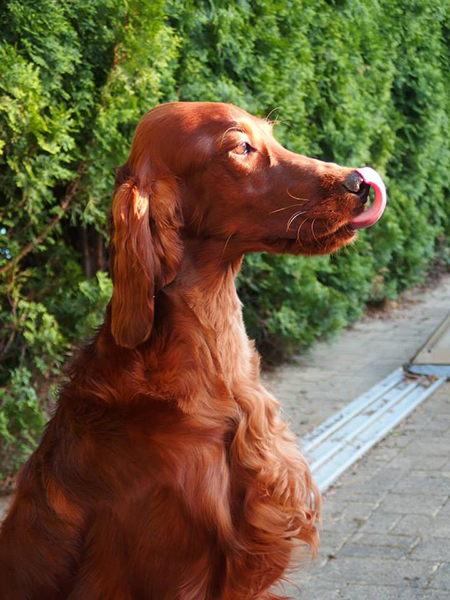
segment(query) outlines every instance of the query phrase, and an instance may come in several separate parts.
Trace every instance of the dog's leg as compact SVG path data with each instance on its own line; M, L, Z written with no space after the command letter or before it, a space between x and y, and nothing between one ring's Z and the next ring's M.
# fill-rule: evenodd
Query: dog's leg
M11 509L2 526L0 536L0 600L57 600L67 597L68 588L79 557L82 536L81 527L81 515L75 510L71 510L72 515L65 518L30 490L26 492L22 491L18 493ZM61 511L64 503L66 510L69 505L60 498L59 510Z

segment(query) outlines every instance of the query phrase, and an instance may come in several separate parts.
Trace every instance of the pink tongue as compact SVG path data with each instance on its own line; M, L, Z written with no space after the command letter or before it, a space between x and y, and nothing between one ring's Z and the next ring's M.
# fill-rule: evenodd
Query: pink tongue
M372 186L375 192L375 199L370 207L352 220L349 224L353 229L358 229L370 227L380 219L385 209L387 199L385 186L379 174L373 169L369 167L363 167L365 168L356 169L356 171L363 179L365 183Z

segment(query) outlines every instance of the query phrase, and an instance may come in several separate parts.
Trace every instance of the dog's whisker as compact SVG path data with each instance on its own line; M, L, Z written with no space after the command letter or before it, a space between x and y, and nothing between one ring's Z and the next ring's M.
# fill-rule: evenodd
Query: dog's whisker
M221 139L220 146L222 146L224 142L224 139L227 133L231 131L239 131L239 129L237 125L233 126L230 126L223 134Z
M302 204L296 203L298 204L293 204L285 207L274 210L269 213L269 215L291 208L298 206L302 206Z
M297 200L301 200L308 203L309 199L298 197L297 197L293 195L289 192L289 189L287 189L286 192L290 197Z
M234 234L233 232L227 239L224 246L221 257L221 261L223 259L225 252L226 249L229 242L231 238Z
M306 217L302 222L297 231L297 242L300 243L300 231L303 225L308 219L310 217Z
M294 213L294 214L289 220L286 227L286 231L288 231L289 230L291 225L296 218L301 215L306 213L308 211L301 211Z
M272 123L270 119L271 114L277 110L281 110L281 107L276 107L272 109L264 119L270 123Z
M318 218L314 218L314 219L311 224L311 232L312 236L318 245L321 245L314 232L314 225L317 219Z

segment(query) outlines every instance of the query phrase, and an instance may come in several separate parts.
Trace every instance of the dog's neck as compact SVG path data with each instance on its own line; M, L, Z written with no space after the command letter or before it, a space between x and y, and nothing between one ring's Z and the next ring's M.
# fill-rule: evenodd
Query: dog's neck
M92 346L85 349L77 360L79 376L70 384L77 387L79 394L91 395L90 372L101 373L109 383L101 397L108 403L129 403L145 395L176 400L185 412L200 410L202 405L211 413L211 399L238 397L243 389L259 384L259 358L246 334L240 301L236 293L235 280L242 261L242 255L223 263L221 255L223 243L207 243L203 242L186 244L183 261L177 278L158 293L155 302L155 323L150 338L132 351L115 345L111 332L111 315L108 309L105 322ZM216 407L218 414L225 409L223 402Z
M232 388L237 382L260 376L257 356L247 336L242 315L242 306L236 291L235 280L242 262L242 256L224 262L222 258L223 242L202 240L201 242L192 241L188 243L179 275L170 288L170 294L182 301L198 324L198 344L206 343L216 363L216 368Z

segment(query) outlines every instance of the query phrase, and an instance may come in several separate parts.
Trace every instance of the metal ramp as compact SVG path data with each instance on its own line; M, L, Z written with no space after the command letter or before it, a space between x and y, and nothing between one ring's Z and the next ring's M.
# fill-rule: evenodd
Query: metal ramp
M312 473L321 492L325 491L339 476L373 446L385 436L413 410L440 387L450 376L450 314L419 352L406 371L400 367L368 391L360 396L313 431L302 439L303 449L309 461ZM430 359L440 361L432 365Z
M321 492L325 491L340 475L381 439L413 410L447 380L445 377L422 375L410 375L401 369L397 369L366 393L362 395L326 421L310 434L302 438L303 448L310 465L314 478Z
M426 343L418 352L408 369L411 373L434 375L450 378L450 313L439 326Z
M429 339L416 355L412 362L413 364L420 365L428 365L450 366L450 313L439 326Z

